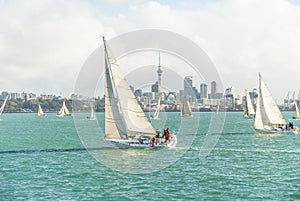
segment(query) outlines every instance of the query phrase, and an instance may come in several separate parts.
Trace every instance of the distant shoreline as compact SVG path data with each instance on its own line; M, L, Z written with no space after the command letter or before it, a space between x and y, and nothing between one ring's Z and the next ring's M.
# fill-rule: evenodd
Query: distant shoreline
M26 112L22 111L18 112L13 112L5 111L1 114L3 115L4 114L34 114L36 113L37 115L37 112ZM193 113L212 113L217 111L206 110L204 111L193 111ZM222 110L219 112L233 112L231 113L240 112L244 112L241 110ZM170 113L177 113L175 112L179 113L181 111L165 111L163 112ZM294 110L279 110L282 112L294 112ZM45 112L45 114L57 114L57 112ZM96 113L103 113L106 111L96 111ZM143 111L146 113L150 113L153 111ZM84 112L87 113L89 113L89 111Z

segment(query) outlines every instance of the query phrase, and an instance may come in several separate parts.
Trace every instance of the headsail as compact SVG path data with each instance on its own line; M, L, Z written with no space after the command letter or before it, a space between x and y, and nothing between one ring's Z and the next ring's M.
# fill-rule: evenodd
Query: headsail
M151 124L148 120L137 101L118 65L115 58L113 58L112 54L103 36L103 40L105 52L105 76L106 80L105 97L105 132L107 138L116 139L126 139L140 134L153 136L155 135L155 131Z
M256 113L254 127L259 130L271 130L278 126L278 125L283 126L287 123L286 122L281 113L278 107L266 85L260 73L259 74L259 84L258 97Z
M40 104L38 106L38 116L46 116L46 115L43 111Z
M7 95L0 109L0 115L3 113L6 103L8 99L8 97Z

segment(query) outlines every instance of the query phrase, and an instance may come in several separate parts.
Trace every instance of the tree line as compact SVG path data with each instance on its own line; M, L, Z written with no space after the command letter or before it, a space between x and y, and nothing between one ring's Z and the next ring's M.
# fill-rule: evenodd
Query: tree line
M22 99L10 100L7 101L4 109L4 113L31 112L37 112L38 108L39 103L40 104L44 112L58 112L61 108L64 100L58 99L44 99L39 98L35 99L26 100ZM95 99L95 108L97 112L99 112L103 110L99 99ZM72 100L65 100L65 103L67 107L71 112L72 110ZM3 104L4 100L0 100L0 108L2 104Z

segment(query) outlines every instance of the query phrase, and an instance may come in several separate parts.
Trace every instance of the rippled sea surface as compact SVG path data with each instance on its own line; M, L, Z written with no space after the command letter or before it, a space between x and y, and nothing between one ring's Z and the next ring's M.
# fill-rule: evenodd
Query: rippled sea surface
M296 135L290 134L283 135L261 134L255 132L253 128L253 120L244 120L240 112L226 114L226 122L221 136L214 150L205 158L199 158L199 154L210 120L211 113L202 113L193 115L200 115L200 126L192 145L181 158L167 168L147 174L126 174L109 169L94 159L83 147L76 132L72 117L58 118L53 113L44 118L40 118L33 114L5 114L1 116L0 127L0 200L300 200L300 134ZM167 126L171 128L176 127L180 120L178 113L167 113ZM103 124L103 113L98 113L97 118L99 125ZM283 112L286 119L292 118L293 112ZM295 121L294 125L300 126L300 122ZM158 164L165 161L157 161Z

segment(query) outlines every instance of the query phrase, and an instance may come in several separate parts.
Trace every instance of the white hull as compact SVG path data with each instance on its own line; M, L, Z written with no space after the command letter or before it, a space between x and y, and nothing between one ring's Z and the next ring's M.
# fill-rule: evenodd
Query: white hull
M115 147L120 148L133 148L137 149L154 148L175 147L177 143L177 139L175 135L171 135L171 138L170 143L167 144L163 142L164 143L155 143L153 147L150 139L148 140L140 140L134 139L130 140L124 139L107 139L105 140L113 144Z
M259 129L255 129L257 132L267 134L287 134L289 133L298 134L298 130L296 129L277 129L269 130L265 129L263 130Z
M245 119L254 119L255 117L251 115L249 116L245 115L244 118Z
M65 115L61 115L57 114L56 116L58 117L71 116L71 114Z

